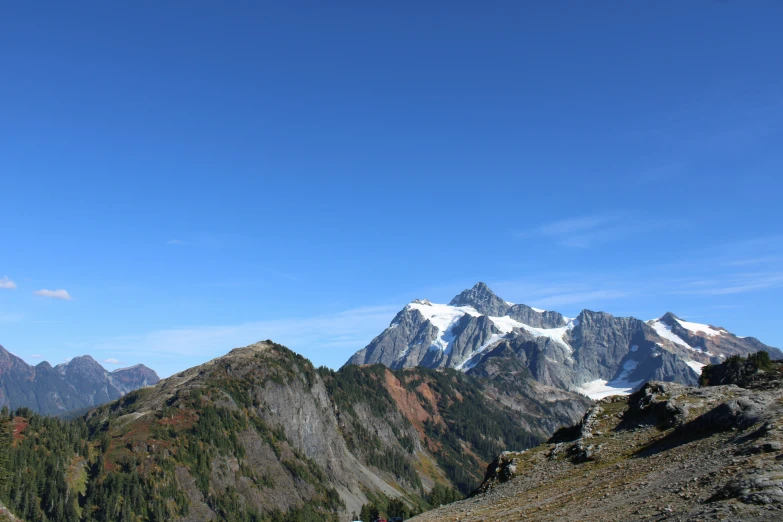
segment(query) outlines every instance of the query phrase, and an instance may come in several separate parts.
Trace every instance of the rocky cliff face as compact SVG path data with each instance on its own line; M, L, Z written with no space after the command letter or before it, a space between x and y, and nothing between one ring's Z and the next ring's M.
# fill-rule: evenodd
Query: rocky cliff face
M58 415L102 404L114 400L131 391L147 385L156 383L160 380L155 372L142 365L109 373L102 366L89 356L76 357L67 363L52 367L47 361L34 366L29 365L0 346L0 405L6 405L13 409L25 406L36 412L49 415Z
M123 394L128 393L137 389L156 384L160 379L155 371L141 364L134 366L115 370L109 373L108 377L112 385Z
M514 354L539 382L562 389L576 391L597 398L616 393L628 393L650 380L670 381L693 385L697 383L700 370L705 364L715 364L732 355L744 355L765 349L775 357L783 357L783 353L752 338L740 338L723 329L683 321L670 313L657 320L646 322L633 318L615 317L608 313L584 310L575 318L567 318L556 312L535 309L525 305L508 303L494 294L483 282L458 294L447 306L417 299L399 312L388 328L350 359L347 364L383 364L391 368L422 366L430 368L454 368L467 372L499 354Z
M527 448L546 438L555 430L580 418L590 401L578 395L542 386L521 366L518 373L494 374L488 364L472 375L450 370L437 372L423 367L394 371L380 365L362 367L350 366L338 372L313 368L310 362L281 346L265 342L234 350L225 356L173 376L88 413L87 422L97 434L107 430L111 440L105 462L147 462L149 471L164 474L154 480L175 485L187 495L187 512L172 508L171 520L217 520L223 516L217 507L231 500L244 515L272 516L274 510L310 513L327 520L334 514L346 520L372 497L401 497L415 511L428 508L422 496L437 485L469 492L480 483L484 466L504 447ZM193 448L198 448L198 458L194 460Z

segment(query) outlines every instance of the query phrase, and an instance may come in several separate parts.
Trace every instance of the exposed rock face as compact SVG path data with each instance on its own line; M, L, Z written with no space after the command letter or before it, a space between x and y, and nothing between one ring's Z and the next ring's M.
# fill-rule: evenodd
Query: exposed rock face
M263 514L275 509L283 511L319 504L332 488L346 506L340 509L342 520L365 504L371 495L402 497L410 506L416 506L422 493L438 484L469 491L481 482L482 471L497 449L507 444L521 450L547 438L552 432L579 419L590 401L582 396L544 386L533 379L523 365L515 372L494 372L489 364L469 375L452 370L437 372L421 367L393 372L382 366L362 367L350 366L338 372L315 370L309 361L272 342L264 342L231 351L228 355L180 373L87 414L88 424L109 428L116 453L106 457L120 459L130 447L137 459L171 470L190 501L189 513L201 520L220 519L206 498L220 495L229 486L244 504ZM219 411L219 417L236 419L222 436L237 443L242 449L222 454L214 440L192 427L206 411ZM198 444L208 456L210 473L206 484L190 461L177 459L189 446ZM309 469L313 478L304 481L297 478L297 468ZM265 487L253 486L253 477L265 477ZM158 440L161 425L166 427L166 441ZM469 321L463 328L475 327ZM138 434L150 434L146 440Z
M701 365L717 363L734 354L748 354L764 349L777 358L779 350L766 346L752 338L739 338L722 329L683 321L668 313L658 320L646 322L631 317L621 318L604 312L582 311L577 318L569 319L556 312L539 310L520 304L511 304L498 297L482 282L454 297L448 305L438 305L425 300L416 300L399 312L389 327L350 359L347 364L383 364L391 368L422 366L430 368L454 368L469 372L503 352L505 362L512 353L528 368L535 379L546 385L581 392L597 398L613 393L628 393L649 380L671 381L691 385L697 384Z
M504 316L512 306L494 294L485 283L479 282L470 289L465 290L451 300L449 306L459 307L464 306L469 306L475 308L481 315L498 316Z
M41 414L58 415L102 404L114 400L135 389L159 382L156 372L142 365L127 369L108 372L90 356L76 357L67 363L52 367L47 361L34 366L29 365L0 346L0 405L7 405L11 408L26 407Z
M137 389L156 384L160 379L155 371L141 364L134 366L115 370L109 373L110 380L112 385L123 394L128 393Z
M742 389L734 384L696 388L668 382L650 382L628 397L613 396L602 400L589 409L579 424L556 433L548 443L523 452L504 452L488 466L483 484L470 499L451 504L411 519L416 522L454 522L522 520L559 521L595 520L618 521L645 520L736 520L765 521L780 520L783 512L783 375L777 363L763 382ZM777 387L768 385L772 377L780 383Z
M704 324L693 323L682 320L671 312L668 312L658 319L647 322L672 341L672 351L678 354L704 364L719 364L725 359L734 355L746 355L760 351L767 351L773 359L783 359L783 352L776 348L765 345L753 337L739 337L723 328Z

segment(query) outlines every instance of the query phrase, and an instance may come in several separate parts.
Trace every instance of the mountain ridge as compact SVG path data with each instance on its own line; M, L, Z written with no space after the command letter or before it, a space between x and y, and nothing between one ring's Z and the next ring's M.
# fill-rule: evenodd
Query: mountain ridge
M315 367L307 359L280 345L267 341L232 350L223 356L171 376L152 386L134 391L113 402L90 410L84 417L72 421L70 432L87 433L87 444L51 443L58 448L70 448L77 453L62 458L80 463L81 477L88 485L81 503L102 521L121 508L129 511L128 520L155 512L156 520L200 521L207 520L258 520L269 521L350 520L366 503L399 500L411 511L419 511L471 492L481 481L486 466L505 447L522 449L539 444L559 428L575 423L591 403L586 397L539 384L524 367L496 374L488 364L483 375L470 375L450 369L434 370L422 367L394 371L382 365L350 366L338 371ZM122 494L103 493L114 484L132 484L156 503L122 503ZM34 444L40 420L15 419L19 444ZM1 499L13 510L22 504L10 503L32 478L18 477L20 484ZM73 500L40 498L41 509ZM46 452L35 450L27 458L44 458Z
M695 386L702 366L716 364L728 357L766 350L775 357L783 357L783 352L751 337L737 337L724 329L685 321L668 312L659 319L645 321L631 317L616 317L608 313L582 310L576 318L568 318L557 312L511 303L500 298L482 281L461 292L445 306L418 298L405 306L394 318L388 327L349 359L345 365L379 363L394 368L421 366L432 368L448 367L468 371L480 364L502 344L510 348L527 364L535 378L546 384L586 394L596 398L613 393L628 393L648 380L671 380Z
M110 372L89 355L76 357L67 362L53 366L45 360L34 366L28 364L20 358L0 346L0 406L4 405L14 409L25 406L36 412L51 415L61 415L106 403L121 397L129 392L148 385L157 383L160 379L153 370L141 364L126 368L118 369Z

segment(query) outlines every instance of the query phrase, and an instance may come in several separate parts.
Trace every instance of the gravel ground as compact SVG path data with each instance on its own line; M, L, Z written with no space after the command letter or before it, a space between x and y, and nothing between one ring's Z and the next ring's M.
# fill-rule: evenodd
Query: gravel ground
M740 520L744 521L783 520L783 391L779 389L760 391L728 386L697 389L674 384L648 383L646 393L639 392L629 398L606 398L587 414L580 431L574 440L541 446L522 453L507 452L491 465L481 492L469 499L442 507L411 519L417 522L443 521L576 520L598 520L605 522L639 520Z

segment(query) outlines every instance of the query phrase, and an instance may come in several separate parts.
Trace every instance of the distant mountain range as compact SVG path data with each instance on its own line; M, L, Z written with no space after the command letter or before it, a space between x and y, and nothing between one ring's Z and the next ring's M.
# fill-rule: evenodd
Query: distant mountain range
M707 364L718 364L727 357L767 350L773 358L783 358L783 352L751 337L738 337L723 328L681 320L670 312L655 320L645 321L630 317L626 318L615 317L607 313L584 310L575 318L566 317L559 313L507 302L494 294L486 284L480 283L453 298L449 304L436 304L426 300L415 300L398 313L389 326L368 345L349 359L347 365L382 364L394 369L422 366L430 368L452 368L468 372L483 372L490 362L496 368L525 366L536 380L544 384L598 398L619 393L629 393L651 379L697 385L701 368ZM501 366L494 358L503 358Z
M5 405L13 409L26 407L36 412L49 415L59 415L100 405L119 398L131 391L157 383L160 379L154 371L142 364L109 372L89 355L74 358L68 362L53 367L47 362L42 362L35 366L30 365L0 346L0 406Z

